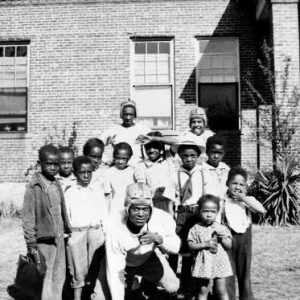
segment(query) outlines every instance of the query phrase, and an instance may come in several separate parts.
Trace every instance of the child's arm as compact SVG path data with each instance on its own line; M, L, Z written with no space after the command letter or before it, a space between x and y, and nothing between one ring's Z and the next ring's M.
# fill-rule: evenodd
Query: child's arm
M188 242L188 246L190 250L194 251L198 251L208 249L214 248L216 245L216 243L212 240L206 241L199 243L194 242L189 240Z
M227 250L231 249L232 245L232 238L230 237L221 237L220 240L220 242L224 249Z
M241 193L237 193L237 200L242 202L248 205L251 210L256 213L260 213L262 214L266 213L266 210L260 202L253 197L251 196L247 196Z
M214 226L214 231L217 235L218 242L222 245L225 250L229 250L232 246L232 237L230 231L226 226L216 223L212 226Z

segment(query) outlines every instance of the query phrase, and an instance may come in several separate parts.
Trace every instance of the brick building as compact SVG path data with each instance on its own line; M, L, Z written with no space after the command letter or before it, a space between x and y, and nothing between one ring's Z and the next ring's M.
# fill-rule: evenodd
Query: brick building
M64 129L69 132L73 122L78 122L77 139L80 150L86 138L99 136L101 132L119 121L119 103L125 99L133 98L137 101L139 118L160 130L172 129L179 132L188 128L188 116L190 109L196 106L208 107L211 129L226 135L228 148L226 160L230 165L241 164L250 170L271 162L270 149L257 146L256 129L259 113L246 91L245 76L250 73L252 82L256 80L258 50L264 37L274 41L275 51L275 69L280 68L281 56L292 50L295 83L299 81L299 44L298 1L270 0L147 0L17 0L0 2L0 161L2 169L0 181L23 181L26 168L37 159L37 150L43 143L48 131L55 127L60 135ZM283 34L286 30L294 31L290 34Z

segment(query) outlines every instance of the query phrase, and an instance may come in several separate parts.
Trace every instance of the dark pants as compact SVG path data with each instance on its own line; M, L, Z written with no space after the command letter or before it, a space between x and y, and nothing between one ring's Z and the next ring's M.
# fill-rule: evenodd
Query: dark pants
M251 287L250 271L251 267L252 245L252 229L250 225L244 234L239 234L233 231L231 231L232 235L232 248L228 252L231 262L234 273L237 277L239 290L239 300L254 300L254 298ZM226 286L230 300L236 300L235 291L235 276L231 276L226 279Z

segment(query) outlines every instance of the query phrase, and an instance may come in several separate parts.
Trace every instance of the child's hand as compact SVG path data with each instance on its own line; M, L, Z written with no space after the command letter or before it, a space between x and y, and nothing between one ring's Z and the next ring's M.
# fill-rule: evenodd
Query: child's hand
M236 200L237 201L243 202L243 198L246 196L244 192L237 192L233 191L231 195L232 199Z
M152 141L151 137L146 135L139 135L136 140L136 143L145 144L146 144Z
M217 247L218 243L212 239L205 242L205 248L211 252L212 253L216 253L217 251Z

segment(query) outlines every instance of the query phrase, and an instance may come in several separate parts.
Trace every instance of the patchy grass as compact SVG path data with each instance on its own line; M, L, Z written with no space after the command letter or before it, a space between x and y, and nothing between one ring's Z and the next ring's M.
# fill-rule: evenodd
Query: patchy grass
M255 296L257 300L294 300L299 299L300 289L300 226L295 226L280 228L272 227L268 225L259 226L255 225L253 229L253 246L252 283ZM6 292L6 287L13 282L15 276L18 258L19 254L26 254L26 249L23 237L20 219L0 218L0 239L1 243L0 262L0 300L6 300L10 299Z

